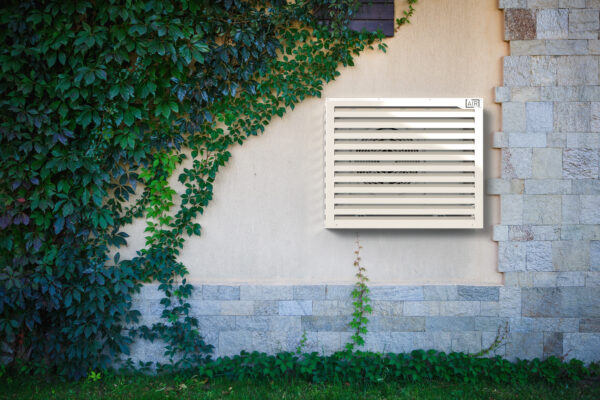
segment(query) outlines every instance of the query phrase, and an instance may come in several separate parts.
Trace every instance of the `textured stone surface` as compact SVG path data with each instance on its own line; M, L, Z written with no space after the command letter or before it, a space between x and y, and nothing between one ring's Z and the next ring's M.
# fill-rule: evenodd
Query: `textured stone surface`
M505 12L505 40L524 39L534 39L536 36L536 23L535 16L532 10L526 9L507 9Z
M598 154L598 150L594 149L570 149L568 148L563 150L563 177L573 179L596 178L598 177L598 163L599 159Z
M537 148L532 150L532 177L538 179L553 179L562 178L562 150L557 148Z
M528 317L600 317L600 309L597 305L598 297L600 294L600 288L580 287L564 287L560 288L524 288L522 295L522 315Z
M205 300L240 300L240 286L212 285L203 285L202 290L202 298Z
M555 103L553 116L554 118L554 129L558 131L567 132L586 132L590 130L590 104L583 102L567 102L565 103Z
M279 315L287 316L300 315L312 315L313 310L312 307L312 301L308 300L303 300L301 301L296 300L292 301L279 301Z
M591 119L590 124L590 128L592 132L600 132L600 102L592 102L590 108L590 115Z
M561 86L580 85L598 85L598 57L582 56L566 56L557 58L557 85Z
M562 224L580 224L580 210L581 206L580 201L580 196L574 195L567 195L562 197Z
M569 38L578 39L598 39L599 21L599 10L586 9L584 10L570 10L569 17Z
M371 292L371 298L374 300L424 300L423 287L419 286L374 286L370 288Z
M293 286L268 286L248 285L246 286L241 286L240 291L240 300L293 300Z
M582 224L600 224L600 196L594 195L582 195L580 203L581 207L580 218Z
M579 331L582 332L600 332L600 318L583 318L585 319L581 319L579 326Z
M557 241L553 242L553 263L555 270L565 271L580 270L587 270L589 267L589 241L577 241L573 240L571 241Z
M458 286L458 299L464 301L499 301L499 287L479 286Z
M566 360L576 358L586 363L594 361L600 360L600 334L596 333L569 333L564 335L563 349L566 355Z
M524 132L526 129L526 109L524 103L514 102L508 102L502 104L502 116L503 120L502 124L504 132Z
M517 178L530 178L532 174L532 149L523 148L502 149L502 176L504 179Z
M529 86L531 81L531 61L529 57L525 56L507 56L503 58L504 85L508 87L517 86Z
M553 195L524 195L523 212L523 224L540 224L544 225L551 224L557 224L561 222L561 196Z
M568 18L569 14L567 9L543 9L538 11L536 16L537 28L537 38L542 39L564 39L568 38Z
M545 42L545 54L550 55L583 55L588 54L589 50L588 41L584 40L550 40Z
M530 359L537 358L542 358L543 354L543 333L539 333L510 333L507 340L506 351L506 357L511 360L518 358L526 358Z
M498 268L500 272L511 271L522 271L526 270L526 244L522 242L499 242L499 253Z
M293 286L293 300L326 300L327 286L325 285L302 285L300 286Z
M532 241L527 243L526 253L526 268L530 271L553 271L552 258L552 244L548 241Z
M505 225L517 225L523 223L523 195L505 195L501 197L501 210L501 223Z

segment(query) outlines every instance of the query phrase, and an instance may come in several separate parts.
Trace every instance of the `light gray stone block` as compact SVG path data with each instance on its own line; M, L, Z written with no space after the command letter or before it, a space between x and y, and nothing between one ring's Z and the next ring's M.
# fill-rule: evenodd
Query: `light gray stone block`
M493 286L458 286L458 299L461 301L499 301L499 287Z
M600 270L600 241L595 240L597 241L591 241L590 244L590 265L592 269L596 269Z
M509 319L501 317L475 317L475 331L481 331L496 332L500 329L502 330L508 323Z
M580 198L581 211L580 212L580 223L585 224L600 224L600 196L596 195L581 195Z
M596 178L598 177L598 166L599 158L597 149L572 149L568 148L563 150L563 178L573 179Z
M600 132L600 102L592 102L590 106L590 117L591 119L590 124L590 128L592 132ZM586 146L589 147L593 147L591 146ZM594 136L595 138L598 136ZM593 146L596 147L598 146Z
M526 271L526 244L523 242L499 242L498 269L500 272L511 271Z
M592 272L586 272L585 282L585 286L594 287L600 286L600 272L594 271L590 271Z
M424 300L423 286L374 286L370 288L371 292L371 300L391 300L395 301L408 300Z
M514 241L530 241L535 239L533 234L532 227L528 225L515 225L509 227L509 240Z
M582 92L582 95L581 100L584 101L593 101L597 102L600 101L600 86L585 86L581 88Z
M341 334L340 332L307 332L307 343L304 352L316 352L321 354L328 355L332 353L340 350L345 342L342 341Z
M526 243L527 249L526 261L527 265L527 270L532 271L553 271L552 258L552 244L548 241L531 241Z
M416 347L413 347L413 340L415 335L422 335L422 333L390 332L390 342L387 343L385 347L385 352L401 353L406 353L411 351Z
M531 229L535 240L559 240L561 231L559 226L546 226L543 225L539 226L532 226Z
M546 43L542 40L510 40L510 52L511 56L541 55L546 55Z
M562 132L590 132L590 103L584 102L562 102L554 104L554 130Z
M493 140L492 147L495 148L502 148L509 147L509 134L505 134L504 132L494 132L492 142Z
M600 40L588 40L589 54L592 55L600 55Z
M530 178L532 175L532 150L528 148L511 148L509 149L502 149L502 178L506 179L515 178Z
M526 147L539 148L546 147L547 143L547 137L546 133L520 133L512 132L508 134L508 146L513 148Z
M500 0L499 3L499 7L500 9L513 8L525 8L528 1L524 0Z
M596 179L579 179L573 181L573 194L600 194L600 181Z
M220 304L221 315L254 315L254 301L221 301Z
M599 11L591 9L578 10L577 8L569 11L569 38L578 39L598 39L599 21Z
M349 324L352 319L352 316L301 316L302 329L304 331L319 331L342 332L351 332L352 330Z
M458 300L458 295L457 286L453 285L448 286L438 285L428 285L423 287L424 293L424 300Z
M600 288L594 287L571 287L549 288L539 288L526 288L522 289L522 312L524 317L551 317L556 318L565 317L569 318L580 317L580 318L591 317L595 318L600 317L600 308L597 303L600 292Z
M511 101L516 102L530 102L541 101L541 87L521 87L517 86L511 88Z
M589 363L600 359L600 333L568 333L564 335L563 349L566 355L566 360L577 359L585 363Z
M600 318L585 318L580 320L579 329L580 332L584 332L588 333L593 332L600 332Z
M249 285L240 287L240 300L293 300L293 286L283 286Z
M579 219L580 211L580 197L576 195L567 195L562 197L562 224L579 224L580 218Z
M299 285L293 287L293 300L324 300L326 299L327 285Z
M546 54L551 55L586 55L589 53L587 40L547 40L546 43Z
M493 240L496 241L507 241L509 237L508 234L508 226L504 225L494 225L493 230Z
M510 101L511 96L511 92L510 88L500 86L495 88L495 102L498 103L506 102Z
M581 271L576 271L574 272L561 272L557 273L556 285L559 287L570 286L585 286L586 273Z
M498 315L502 317L515 317L521 315L521 302L522 304L521 295L521 288L500 287L500 306Z
M236 316L197 316L198 324L198 328L200 332L211 331L231 331L236 330Z
M540 100L545 101L560 101L564 102L569 101L583 101L584 88L577 86L548 86L546 87L540 87L541 94L540 95Z
M567 147L572 148L577 148L600 149L600 133L567 133Z
M445 301L440 304L440 315L449 316L475 316L480 314L481 309L479 301Z
M158 284L148 283L150 284L145 284L140 287L140 291L132 297L135 299L152 300L159 300L165 297L163 292L158 289ZM200 288L195 290L197 290L201 293L202 289Z
M475 317L467 316L469 317L454 316L456 317L448 316L436 316L432 317L426 317L426 331L429 332L437 331L450 332L471 331L475 330Z
M600 240L600 225L562 225L561 230L561 240Z
M409 316L396 317L370 316L368 326L369 331L378 332L417 332L425 330L425 317Z
M542 358L543 354L543 333L521 333L511 332L508 337L506 348L506 357L511 361L517 358L528 358L526 359Z
M352 301L348 300L317 300L313 301L313 315L318 316L332 316L351 315L353 311Z
M496 194L507 194L511 193L511 181L502 179L495 178L491 178L486 180L486 193L491 195Z
M540 39L564 39L568 38L569 31L568 30L568 10L564 9L543 9L538 11L536 16L537 32L537 37Z
M435 316L440 315L440 301L405 301L404 304L404 315L409 316Z
M572 183L570 180L554 179L529 179L525 181L525 193L530 194L566 194L571 193L572 189ZM562 169L559 171L562 176Z
M499 315L499 302L493 301L482 301L481 304L481 310L480 315L483 316L490 317L494 317ZM517 273L513 273L511 274L515 274Z
M563 132L560 132L554 131L547 134L547 146L550 147L565 147L566 145L566 141L567 133Z
M524 195L523 212L523 224L541 224L545 225L561 223L561 196L555 195Z
M551 8L557 8L558 6L558 0L527 0L527 7L530 8L538 9Z
M540 272L535 274L533 278L534 280L534 287L557 287L557 278L558 272Z
M278 315L279 308L278 301L272 300L258 300L253 302L254 304L254 310L253 314L259 316L269 316Z
M559 8L585 8L586 6L586 0L559 0Z
M531 69L531 80L530 85L535 86L552 86L556 85L557 79L557 62L556 57L542 56L532 56L530 61Z
M192 315L198 316L203 315L211 315L216 316L221 315L221 301L215 300L188 300L191 307L191 311Z
M326 300L346 300L351 299L351 294L354 289L352 285L327 285L326 290Z
M240 300L240 286L216 285L203 285L202 290L202 298L205 300Z
M389 301L375 300L370 303L372 310L372 315L377 316L400 316L404 315L404 308L407 302L395 301ZM349 312L352 313L352 310Z
M532 150L532 177L536 179L558 179L562 178L562 150L557 148L536 148Z
M589 241L557 241L553 243L553 263L555 270L562 271L566 271L585 270L589 269Z
M504 84L506 87L519 86L530 86L531 78L531 62L529 57L525 56L506 56L503 58Z
M481 344L481 332L456 332L452 334L452 351L455 352L469 353L472 354L480 352L482 347Z
M505 287L533 287L533 276L538 273L526 272L509 272L504 274L504 283ZM488 314L483 314L484 302L482 302L482 315L490 315Z
M279 315L285 316L304 315L312 315L313 310L312 307L312 301L308 300L295 300L291 301L279 301Z
M506 102L502 104L502 128L504 132L524 132L526 129L526 114L525 103L513 102Z

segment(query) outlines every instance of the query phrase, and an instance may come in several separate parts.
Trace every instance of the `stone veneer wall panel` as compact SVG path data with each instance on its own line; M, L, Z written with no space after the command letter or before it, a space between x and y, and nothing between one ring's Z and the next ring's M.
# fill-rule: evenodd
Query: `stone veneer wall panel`
M512 359L555 356L580 359L587 362L600 360L600 184L599 176L600 122L599 29L599 0L500 0L500 8L505 9L505 38L510 41L511 55L504 58L504 86L496 88L496 100L503 105L503 132L494 133L493 144L502 151L502 178L487 181L487 193L501 197L501 224L494 227L493 239L499 243L498 267L505 277L504 287L450 286L380 286L372 288L373 311L366 336L365 350L385 352L405 352L420 348L475 353L490 346L504 327L508 329L506 340L492 353ZM294 351L305 331L308 340L304 350L328 353L341 349L351 336L349 325L352 311L351 286L327 285L297 286L248 286L206 285L197 288L191 301L192 310L207 341L215 346L215 356L234 355L245 349L269 352ZM145 323L155 322L160 314L160 296L155 285L147 285L135 300ZM135 358L147 360L162 359L163 344L138 341L132 350Z

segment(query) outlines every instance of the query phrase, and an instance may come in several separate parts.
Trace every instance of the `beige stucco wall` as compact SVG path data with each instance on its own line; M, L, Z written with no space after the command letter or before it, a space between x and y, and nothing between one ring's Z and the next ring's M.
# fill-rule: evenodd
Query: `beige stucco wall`
M191 283L255 283L259 284L350 283L354 281L353 250L356 232L324 229L323 167L324 103L326 97L483 97L485 103L486 177L496 177L499 173L499 154L491 148L491 134L500 129L500 107L493 102L494 86L501 86L501 57L509 52L503 39L503 17L496 0L420 0L411 24L400 29L393 38L387 39L387 54L377 51L364 52L356 61L356 66L342 70L338 80L326 86L322 98L306 100L283 118L274 121L263 134L232 150L233 158L217 177L213 200L199 220L203 227L203 236L188 240L180 259L189 269ZM502 276L497 270L497 249L490 229L499 219L498 198L486 196L485 230L364 230L359 232L363 260L372 284L502 284ZM131 253L143 245L143 220L130 227L130 246L124 253ZM397 0L395 12L400 13L405 3Z

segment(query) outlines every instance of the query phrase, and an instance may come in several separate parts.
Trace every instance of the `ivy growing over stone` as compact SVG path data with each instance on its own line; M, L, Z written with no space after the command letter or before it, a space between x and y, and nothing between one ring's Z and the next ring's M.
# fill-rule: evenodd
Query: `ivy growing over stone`
M348 30L348 23L360 2L349 0L250 1L230 0L109 0L105 1L43 0L7 1L0 9L0 205L0 339L2 356L13 361L27 361L73 379L127 357L131 343L138 337L165 341L165 353L172 361L164 368L181 369L198 365L208 358L212 348L203 341L187 300L194 289L186 280L187 269L177 259L186 238L202 233L197 219L211 199L217 171L231 158L230 147L264 131L273 117L280 117L306 97L320 96L324 84L336 78L339 66L351 66L356 55L375 46L385 51L382 35ZM158 281L164 293L162 323L138 327L140 313L130 307L143 282ZM133 259L121 259L116 249L127 244L123 228L136 218L147 218L146 245ZM176 177L184 192L178 196L172 176L176 170L183 171ZM314 11L328 15L328 22L320 25Z

